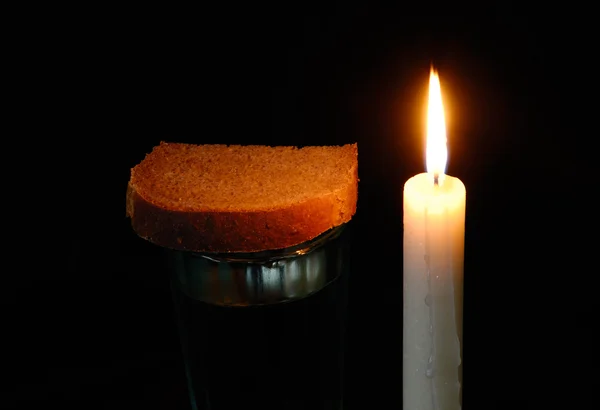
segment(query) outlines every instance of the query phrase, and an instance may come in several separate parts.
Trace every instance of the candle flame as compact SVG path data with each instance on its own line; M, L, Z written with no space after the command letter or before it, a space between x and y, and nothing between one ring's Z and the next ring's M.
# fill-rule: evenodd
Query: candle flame
M428 173L433 177L434 181L440 185L442 184L446 168L448 152L447 151L447 140L444 111L443 107L440 84L438 75L432 66L430 73L427 121L426 163Z

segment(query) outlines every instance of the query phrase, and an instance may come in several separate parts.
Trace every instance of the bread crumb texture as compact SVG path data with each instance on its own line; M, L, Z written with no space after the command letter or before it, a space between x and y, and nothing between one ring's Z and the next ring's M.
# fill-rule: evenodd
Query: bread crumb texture
M163 142L132 169L127 192L127 215L131 217L134 230L141 236L159 245L178 249L220 252L244 252L287 247L309 240L328 229L350 220L356 209L358 174L357 144L314 147L215 145L199 145Z

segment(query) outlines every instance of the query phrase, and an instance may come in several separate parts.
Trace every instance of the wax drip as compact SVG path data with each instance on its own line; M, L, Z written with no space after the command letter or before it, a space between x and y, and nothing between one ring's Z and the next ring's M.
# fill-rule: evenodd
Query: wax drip
M434 355L430 354L426 370L426 376L430 378L433 378L434 374L433 363L433 356Z
M425 255L425 259L427 270L427 276L428 292L425 298L424 302L429 308L429 332L431 340L431 348L426 370L426 376L433 379L434 373L434 335L433 318L433 314L432 303L433 303L431 291L432 286L431 281L431 276L430 259L429 255Z
M430 352L425 372L426 377L431 380L432 396L432 409L437 410L438 406L436 395L434 382L436 362L435 361L435 332L436 330L433 325L433 306L435 302L432 295L431 270L431 261L429 253L429 239L426 235L425 242L425 256L427 284L427 293L425 297L424 302L429 309L429 323L430 347ZM425 211L425 227L427 233L428 213L427 208ZM436 175L435 181L436 187L438 183L438 179Z

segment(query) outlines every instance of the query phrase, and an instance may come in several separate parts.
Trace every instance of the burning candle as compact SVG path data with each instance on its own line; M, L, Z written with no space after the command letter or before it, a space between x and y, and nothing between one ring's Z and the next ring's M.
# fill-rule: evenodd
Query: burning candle
M445 122L439 78L433 67L430 74L427 120L427 137L426 152L427 172L419 174L409 179L404 185L403 291L403 410L442 410L461 409L462 377L462 321L465 208L466 189L460 179L445 175L447 155Z

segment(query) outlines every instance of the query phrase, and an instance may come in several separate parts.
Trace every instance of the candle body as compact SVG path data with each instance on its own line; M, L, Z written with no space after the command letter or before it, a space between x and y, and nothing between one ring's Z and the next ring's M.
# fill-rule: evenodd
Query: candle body
M407 181L404 188L403 295L403 410L457 410L461 408L462 360L462 321L465 212L466 192L464 184L458 179L446 175L441 186L434 185L432 175L425 173L415 176Z

